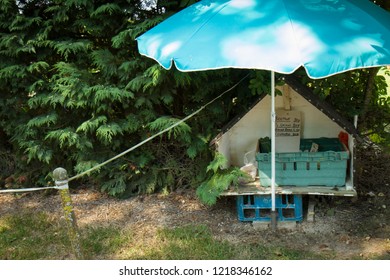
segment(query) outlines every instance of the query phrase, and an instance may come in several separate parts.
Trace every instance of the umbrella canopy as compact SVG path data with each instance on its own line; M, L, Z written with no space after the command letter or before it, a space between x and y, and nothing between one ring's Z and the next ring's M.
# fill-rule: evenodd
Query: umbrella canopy
M263 69L288 74L303 66L311 78L321 78L349 70L390 64L390 13L367 0L218 0L203 0L179 12L137 38L140 53L156 60L166 69L172 68L173 61L180 71L190 71L231 68Z

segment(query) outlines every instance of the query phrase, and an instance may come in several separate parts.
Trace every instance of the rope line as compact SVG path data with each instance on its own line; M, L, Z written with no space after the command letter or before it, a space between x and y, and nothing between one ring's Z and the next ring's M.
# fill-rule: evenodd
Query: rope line
M68 182L79 178L100 168L132 151L148 142L161 135L184 122L191 118L203 110L218 99L235 88L245 79L250 75L248 74L245 76L230 88L226 90L191 114L175 123L167 128L155 134L132 147L117 155L89 169L68 179ZM0 190L0 193L25 192L28 192L49 189L63 189L63 186L54 186L52 187L29 188L19 189L14 189Z
M24 192L28 192L44 190L49 189L65 189L61 186L52 186L48 187L44 187L28 188L14 189L10 189L0 190L0 193L11 193Z

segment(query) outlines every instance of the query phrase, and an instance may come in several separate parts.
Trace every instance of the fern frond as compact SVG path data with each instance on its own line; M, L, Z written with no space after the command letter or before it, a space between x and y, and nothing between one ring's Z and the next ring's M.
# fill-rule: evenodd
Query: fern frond
M68 9L64 8L64 6L62 5L53 5L55 6L50 6L46 8L44 12L50 14L52 13L56 16L53 16L53 22L59 24L57 23L62 23L68 21L69 19L67 12Z
M183 122L178 125L174 127L167 132L168 138L169 140L173 136L174 139L180 139L188 143L191 141L191 127L185 123ZM148 124L147 127L153 131L159 132L166 129L179 122L181 120L171 117L167 116L163 116Z
M138 76L129 81L125 88L125 89L130 90L136 92L141 90L147 79L150 80L150 78L148 78L142 75L143 76Z
M109 77L117 74L117 64L116 57L107 49L101 49L103 50L99 50L93 51L91 55L93 60L94 65L96 65L105 75Z
M26 70L26 68L21 65L14 65L12 66L5 67L1 69L0 70L0 79L5 79L5 80L14 78L18 78L22 79L26 77L28 74Z
M158 86L159 84L162 80L163 75L162 74L163 69L159 64L155 64L147 69L143 74L134 78L127 84L126 89L128 89L134 91L138 91L142 90L144 92L149 89Z
M11 32L18 31L23 31L25 30L34 24L38 24L42 22L42 18L38 17L30 17L20 16L16 16L10 26L10 30Z
M0 11L2 11L6 13L7 11L8 13L8 11L13 9L15 4L14 1L6 0L0 0Z
M62 56L67 60L69 57L69 55L82 55L79 53L87 53L87 51L91 49L92 45L92 43L88 40L83 40L73 41L69 40L71 41L62 41L58 42L54 45L54 49L56 50L58 54Z
M123 62L118 68L118 74L119 78L122 83L128 83L128 81L132 80L135 72L140 68L140 62L138 59L134 59L132 60Z
M57 113L54 112L46 115L41 115L33 118L28 121L27 126L31 128L34 127L41 127L45 126L48 127L51 125L56 124L58 120L58 116Z
M200 152L205 150L208 146L207 144L208 140L200 135L198 135L193 139L192 139L190 144L186 152L187 152L187 155L192 159L194 159L199 153Z
M119 48L129 44L129 42L133 41L133 39L131 35L131 31L127 29L127 30L122 31L120 32L111 39L112 45L112 47L117 48Z
M118 176L114 178L106 181L102 183L101 190L106 192L113 196L116 196L122 194L126 189L127 184L126 183L126 178L123 176Z
M112 142L113 137L119 134L121 135L124 133L123 132L120 126L116 123L110 122L112 123L105 124L100 126L96 131L96 135L99 140L103 143L108 145L109 144Z
M219 170L225 168L227 164L227 160L225 156L222 154L218 152L217 152L212 162L211 161L207 168L207 173L208 171L212 171L215 173Z
M19 45L19 38L17 35L13 34L1 33L0 42L0 47L5 50L13 47ZM9 50L12 51L12 50L13 49Z
M137 69L139 66L139 61L134 59L135 60L126 61L121 64L118 69L121 71L119 72L124 72L128 74L131 74L133 70Z
M139 119L136 115L132 114L128 114L125 119L118 122L124 132L131 133L136 132L141 126L142 125Z
M90 161L79 161L75 167L74 168L75 172L77 173L81 173L86 171L94 167L99 164L98 162L93 160L88 160ZM99 173L101 168L99 168L94 171L98 173Z
M40 79L36 81L32 84L31 85L28 89L30 93L36 92L44 87L45 83L46 84L44 80ZM33 99L31 97L28 102L31 103L29 102ZM29 104L30 106L30 108L35 108L33 107ZM35 97L34 95L33 97Z
M66 129L61 129L55 130L48 132L45 138L45 140L50 140L54 141L59 142L60 148L62 148L66 146L68 147L77 145L80 139L79 135L72 130L74 129L68 128L64 128Z
M197 189L196 193L200 200L207 205L214 205L219 197L223 191L227 190L230 186L237 186L239 179L240 178L248 176L238 168L229 169L221 170L212 175L210 179L202 183Z
M42 61L37 61L39 62L34 62L30 64L27 68L27 71L31 73L36 72L41 72L42 70L46 70L49 66L50 65L46 62Z
M174 71L174 75L175 81L177 87L187 87L192 84L192 79L189 73L178 71Z
M145 83L143 87L144 91L149 88L152 87L156 86L159 84L162 72L164 69L158 64L154 64L154 65L148 68L144 73L144 75L150 77L149 81L146 83Z
M99 126L106 123L107 121L107 117L102 115L102 116L95 117L82 123L76 130L77 134L78 132L91 133L97 130Z
M129 99L133 99L134 98L134 94L132 92L115 87L95 86L97 87L94 87L95 91L94 98L94 104L97 105L106 102L128 102Z
M174 102L174 98L170 92L166 91L164 92L163 92L160 98L163 102L165 105L169 105L173 103Z
M53 154L52 150L45 148L47 147L42 147L42 145L37 141L29 141L27 148L25 150L25 154L26 152L28 158L27 162L31 162L31 160L37 159L42 162L49 164L49 163L52 158Z
M129 34L134 41L139 35L140 35L153 27L161 22L166 18L162 16L154 16L156 17L146 19L140 24L137 25L132 28L129 29Z
M122 12L122 10L119 6L119 5L113 3L110 3L99 6L94 12L91 13L91 17L100 17L106 15L111 15Z
M90 1L88 0L68 0L65 2L68 7L74 6L77 7L83 7L87 6Z

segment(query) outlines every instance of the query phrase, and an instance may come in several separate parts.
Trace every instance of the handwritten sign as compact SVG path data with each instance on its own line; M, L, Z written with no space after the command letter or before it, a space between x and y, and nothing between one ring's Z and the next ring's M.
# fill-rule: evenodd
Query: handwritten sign
M278 110L276 113L276 129L275 133L276 137L276 152L298 152L299 150L300 139L301 125L301 113L298 111L292 111Z
M281 115L277 114L276 119L276 136L300 136L300 130L301 124L300 113L299 116L298 116L294 113L298 113L300 112L286 112L288 113L284 113Z

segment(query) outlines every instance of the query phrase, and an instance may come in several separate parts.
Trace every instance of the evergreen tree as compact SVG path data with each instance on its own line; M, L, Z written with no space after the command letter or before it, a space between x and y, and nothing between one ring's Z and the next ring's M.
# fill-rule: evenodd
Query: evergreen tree
M2 89L0 97L0 131L4 138L2 145L10 145L17 158L17 165L10 181L19 182L18 178L28 178L29 184L46 184L49 179L45 176L58 166L64 167L73 175L84 171L136 144L194 111L233 82L228 71L186 74L176 71L166 71L152 61L138 54L135 38L168 16L195 1L125 1L72 0L62 1L30 0L22 1L2 0L0 4L0 85ZM169 133L102 168L87 179L113 195L128 193L151 192L160 189L195 186L195 181L201 179L209 159L207 142L217 128L228 116L228 112L215 104L186 124L182 124ZM212 124L209 118L216 119Z

